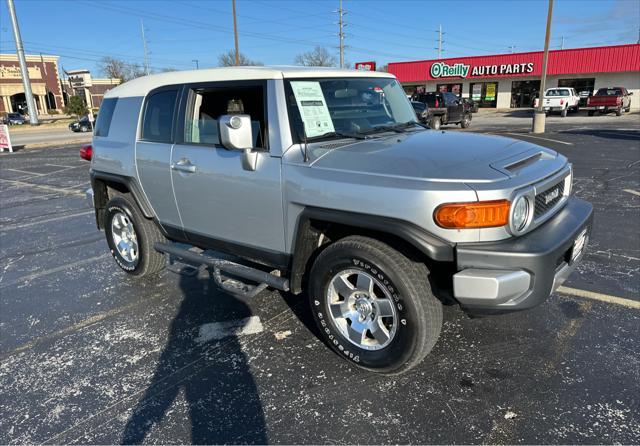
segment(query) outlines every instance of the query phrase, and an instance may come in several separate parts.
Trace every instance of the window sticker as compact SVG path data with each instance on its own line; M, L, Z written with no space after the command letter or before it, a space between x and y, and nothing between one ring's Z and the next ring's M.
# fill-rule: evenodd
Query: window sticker
M323 93L319 82L307 81L296 81L291 83L292 88L302 119L304 123L306 136L310 138L335 131L333 124Z

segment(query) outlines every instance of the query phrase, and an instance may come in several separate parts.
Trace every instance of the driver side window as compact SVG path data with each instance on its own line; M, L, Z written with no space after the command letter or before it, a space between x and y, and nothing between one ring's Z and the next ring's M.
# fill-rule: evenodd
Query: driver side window
M254 147L266 149L266 117L264 95L264 87L257 86L233 87L196 88L191 90L191 105L187 111L185 118L184 137L184 142L190 144L197 144L221 146L218 125L219 117L223 115L249 115L251 118Z

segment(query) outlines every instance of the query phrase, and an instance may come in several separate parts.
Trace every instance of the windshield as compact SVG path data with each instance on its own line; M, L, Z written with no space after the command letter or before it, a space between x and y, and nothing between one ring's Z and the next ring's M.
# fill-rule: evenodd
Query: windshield
M377 131L388 131L390 127L407 125L417 123L415 113L404 91L396 79L388 78L358 78L293 79L286 82L288 112L294 143L300 143L305 140L305 131L307 140L339 138L373 133Z

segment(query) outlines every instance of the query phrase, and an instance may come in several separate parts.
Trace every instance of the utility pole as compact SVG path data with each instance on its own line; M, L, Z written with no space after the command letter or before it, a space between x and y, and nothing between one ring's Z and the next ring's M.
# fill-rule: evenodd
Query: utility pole
M144 53L144 59L145 71L146 75L150 74L149 68L148 51L147 42L145 36L145 31L143 21L141 18L141 29L143 45Z
M509 48L512 54L516 52L515 51L516 46L515 45L511 45L510 47L509 45Z
M549 44L553 11L553 0L548 0L548 9L546 29L544 49L539 98L538 101L538 105L534 113L532 133L545 133L545 115L543 107L544 100L544 95L546 88L546 80L548 57Z
M342 4L342 0L340 0L338 13L339 15L339 41L340 63L340 68L344 68L344 39L345 35L343 29L345 25L343 19L344 12Z
M560 49L563 50L564 48L564 36L562 36L561 39Z
M235 65L238 66L240 65L239 49L238 36L237 26L236 7L236 1L232 0L233 14L234 33L235 49Z
M193 59L192 62L194 62L196 66L197 71L199 68L199 60L197 59Z
M442 25L439 25L439 29L435 31L438 33L438 38L437 43L438 41L438 47L436 48L438 52L438 59L442 59L442 52L443 50L442 45L444 42L442 39L443 34L442 29Z
M34 97L32 92L31 85L22 41L14 5L13 0L7 0L8 7L12 23L18 59L20 67L29 116L30 125L38 125L37 109Z

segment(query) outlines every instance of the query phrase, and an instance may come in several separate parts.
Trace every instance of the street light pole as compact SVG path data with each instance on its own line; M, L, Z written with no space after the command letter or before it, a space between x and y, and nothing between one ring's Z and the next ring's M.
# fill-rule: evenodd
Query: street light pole
M196 66L197 71L199 68L199 60L197 59L193 59L192 62L194 62Z
M31 86L25 55L13 0L7 0L8 7L12 23L18 59L20 67L29 116L30 125L38 125L37 109Z
M546 88L546 81L548 58L549 43L550 39L553 10L553 0L549 0L544 50L539 98L538 101L538 105L534 113L534 116L532 129L532 133L545 133L545 120L546 116L544 112L544 95Z
M240 65L239 51L238 36L237 26L236 9L236 1L232 0L233 12L234 35L235 45L235 65L238 66Z

